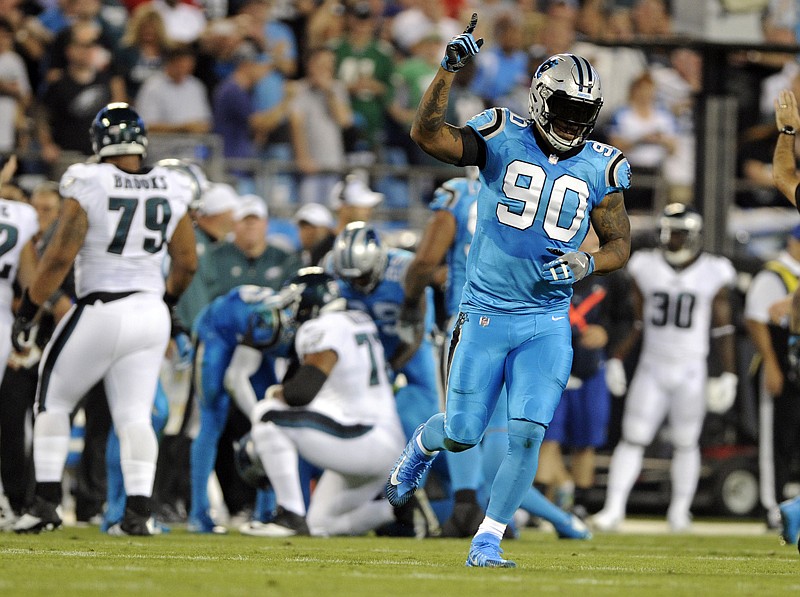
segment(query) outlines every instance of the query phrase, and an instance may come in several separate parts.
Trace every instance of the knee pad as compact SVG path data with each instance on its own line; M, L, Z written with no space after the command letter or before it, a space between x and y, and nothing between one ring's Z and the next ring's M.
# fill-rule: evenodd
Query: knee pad
M469 447L479 444L486 427L486 420L474 413L462 412L449 416L446 423L446 435L448 440L456 444L465 445Z
M542 424L530 421L518 419L512 419L508 421L508 430L509 444L512 446L516 445L526 450L531 449L538 450L544 439L546 426Z

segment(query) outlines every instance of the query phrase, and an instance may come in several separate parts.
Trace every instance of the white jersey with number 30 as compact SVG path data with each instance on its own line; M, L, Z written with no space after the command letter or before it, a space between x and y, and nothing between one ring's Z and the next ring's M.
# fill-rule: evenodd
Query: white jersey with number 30
M157 166L132 175L109 163L89 164L81 163L70 166L61 178L60 191L63 197L77 200L87 215L89 222L88 232L75 262L76 291L79 298L93 292L150 291L161 294L165 290L162 266L167 247L179 221L186 213L192 198L191 182L187 176L176 170Z
M670 359L690 359L705 358L709 351L709 333L711 322L713 299L721 288L734 284L736 273L730 261L724 257L703 253L689 266L678 270L669 265L660 250L639 250L631 257L628 264L628 270L643 295L644 305L643 321L644 331L642 354Z
M301 362L305 355L331 350L337 352L338 360L328 378L308 408L325 414L342 423L375 424L379 422L394 421L399 425L392 388L387 376L384 354L376 326L368 314L360 311L340 311L325 313L301 325L294 342Z

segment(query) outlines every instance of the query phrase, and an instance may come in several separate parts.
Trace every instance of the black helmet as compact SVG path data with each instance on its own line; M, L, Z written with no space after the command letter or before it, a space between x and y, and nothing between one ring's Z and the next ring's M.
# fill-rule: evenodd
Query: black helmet
M295 317L296 322L300 324L317 317L320 313L329 311L342 310L346 307L346 301L342 296L338 285L334 278L320 267L313 266L300 269L294 277L285 285L299 293L300 298Z
M118 102L109 104L99 111L90 127L90 133L94 153L99 157L104 157L124 155L136 155L145 156L148 142L144 122L137 113L127 103Z

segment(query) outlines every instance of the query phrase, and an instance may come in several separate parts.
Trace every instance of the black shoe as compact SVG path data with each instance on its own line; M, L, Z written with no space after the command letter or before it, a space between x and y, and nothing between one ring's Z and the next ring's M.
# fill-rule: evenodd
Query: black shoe
M62 521L57 512L58 504L49 502L37 496L32 507L15 522L13 529L15 533L34 533L38 534L42 531L51 531L57 529L62 525Z
M377 536L425 538L431 536L430 524L421 505L417 495L415 493L410 500L401 506L394 507L394 511L395 521L383 525L374 530ZM425 493L421 490L419 495Z
M278 505L275 516L269 523L257 523L253 521L246 523L240 527L240 533L252 536L273 537L309 536L310 533L304 516L289 511Z
M125 513L122 521L118 524L114 525L108 529L108 534L116 536L153 536L151 518L133 511L130 507L126 507Z
M442 526L441 537L452 538L466 538L474 536L485 517L485 513L477 503L469 502L455 502L452 514Z
M160 506L157 513L157 519L166 523L186 523L188 516L186 510L182 503L165 503Z

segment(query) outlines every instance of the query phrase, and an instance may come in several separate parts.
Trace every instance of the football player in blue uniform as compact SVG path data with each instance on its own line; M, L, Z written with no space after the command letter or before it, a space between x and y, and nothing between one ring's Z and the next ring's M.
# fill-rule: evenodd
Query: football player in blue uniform
M192 443L190 456L191 500L188 528L191 532L208 533L225 533L226 529L216 524L211 517L207 485L216 460L218 442L226 423L231 397L242 412L248 417L259 396L263 396L268 386L277 383L274 367L274 357L286 356L293 338L290 310L292 299L290 289L276 295L271 289L250 285L242 285L215 299L199 314L195 323L196 349L194 368L196 402L199 406L200 428L197 436Z
M570 54L553 55L541 64L532 78L528 119L498 107L484 111L459 128L445 122L449 93L455 74L481 47L472 34L477 23L476 13L464 33L449 41L442 65L420 101L410 134L425 152L449 164L479 166L481 184L474 237L467 257L466 280L452 342L446 408L417 429L390 474L386 489L391 504L400 505L410 499L439 450L463 451L479 443L505 384L507 395L509 449L494 480L485 517L471 543L467 566L514 567L515 563L502 557L501 537L535 478L539 447L570 374L572 355L569 310L572 283L593 273L607 273L623 267L630 253L630 226L621 191L630 186L630 166L617 148L588 140L602 105L599 75L585 58ZM600 248L591 254L578 250L591 222L600 240Z
M477 179L477 168L468 167L467 177L448 180L436 190L431 206L434 213L428 223L413 261L408 268L404 284L406 295L403 306L404 313L417 311L419 302L426 287L441 279L440 269L443 260L446 268L445 289L445 313L448 319L448 340L451 340L466 274L466 259L472 242L477 213L477 200L480 184ZM441 537L467 537L473 535L484 518L483 506L488 498L488 490L507 448L507 415L505 401L501 395L478 449L447 453L447 462L454 499L453 513L441 527ZM560 538L575 539L590 539L592 534L581 520L551 503L535 487L531 487L521 503L522 509L551 523ZM446 387L446 377L448 356L447 341L440 356L442 385ZM401 337L409 337L414 333L406 330L406 321L414 319L413 314L409 317L401 315L398 332Z
M342 295L347 301L348 308L368 312L376 324L389 366L394 374L404 374L407 384L396 391L397 407L407 438L410 438L417 426L438 411L438 395L434 349L431 340L431 334L434 324L432 293L426 293L424 322L418 335L406 342L397 335L397 321L405 296L403 281L414 254L405 250L386 246L373 226L362 222L351 222L335 239L332 254L332 270L340 284Z

